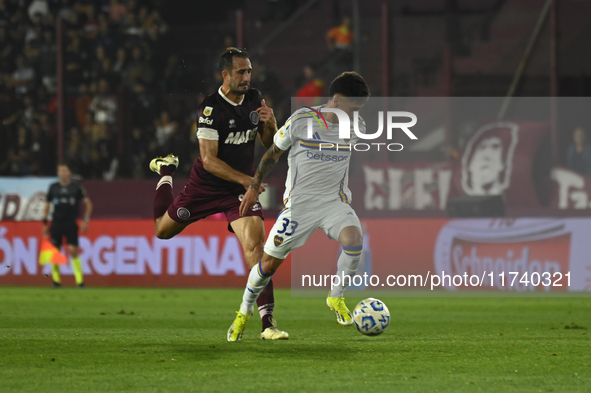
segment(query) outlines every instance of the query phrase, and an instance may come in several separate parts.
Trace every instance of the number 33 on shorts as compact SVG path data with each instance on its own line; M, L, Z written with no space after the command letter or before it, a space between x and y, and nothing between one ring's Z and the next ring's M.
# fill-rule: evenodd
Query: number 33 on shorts
M307 237L305 233L301 233L301 227L298 231L299 222L291 219L291 212L288 210L278 217L278 218L270 232L269 236L266 242L264 249L266 253L276 258L285 259L291 250L303 245Z
M293 235L298 225L298 222L291 220L287 218L283 218L281 224L282 222L283 226L282 229L278 230L276 234L284 234L285 236L289 236ZM288 227L290 228L288 232Z

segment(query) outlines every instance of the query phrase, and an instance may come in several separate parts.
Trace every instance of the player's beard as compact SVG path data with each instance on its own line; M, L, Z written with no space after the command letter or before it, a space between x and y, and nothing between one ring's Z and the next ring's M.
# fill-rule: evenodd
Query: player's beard
M240 95L244 95L248 90L250 86L250 84L248 81L247 83L240 85L234 85L230 84L230 92L233 94Z

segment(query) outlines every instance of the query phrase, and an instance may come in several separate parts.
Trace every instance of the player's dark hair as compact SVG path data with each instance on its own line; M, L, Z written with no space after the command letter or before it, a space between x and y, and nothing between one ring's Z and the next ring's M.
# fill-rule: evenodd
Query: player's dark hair
M218 65L219 71L228 70L226 71L231 71L233 66L233 58L236 57L245 59L249 58L248 54L245 50L241 50L237 48L233 47L229 47L220 57Z
M56 167L63 166L64 166L71 170L71 167L68 162L64 161L58 161Z
M330 97L334 97L335 94L340 94L349 98L361 98L365 103L370 95L369 87L361 75L356 72L350 71L352 72L345 72L341 74L332 81L329 90Z

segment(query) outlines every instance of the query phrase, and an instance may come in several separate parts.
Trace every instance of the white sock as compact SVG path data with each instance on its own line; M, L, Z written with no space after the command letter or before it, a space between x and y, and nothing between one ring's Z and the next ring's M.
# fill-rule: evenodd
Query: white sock
M240 308L241 314L248 315L253 312L254 305L257 299L260 294L270 281L272 274L266 275L261 271L261 262L252 268L249 274L247 283Z
M167 184L171 186L172 188L172 177L167 175L166 176L162 176L157 185L156 189L157 189L163 184Z
M350 247L343 247L343 251L339 257L337 265L337 275L340 280L339 285L335 285L331 290L330 297L334 298L338 298L342 297L345 290L351 283L352 278L355 274L359 266L362 250L362 245L358 246Z

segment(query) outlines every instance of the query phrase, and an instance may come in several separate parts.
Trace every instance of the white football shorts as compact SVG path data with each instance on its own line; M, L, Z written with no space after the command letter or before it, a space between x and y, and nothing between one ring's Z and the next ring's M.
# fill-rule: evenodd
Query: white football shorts
M319 228L325 232L330 239L338 240L341 230L348 226L356 226L361 230L361 225L359 219L354 211L349 204L338 201L319 208L313 209L304 208L303 206L296 207L294 215L293 207L285 208L279 215L273 227L270 232L264 247L264 251L268 254L276 258L285 259L291 251L305 244L308 238Z

